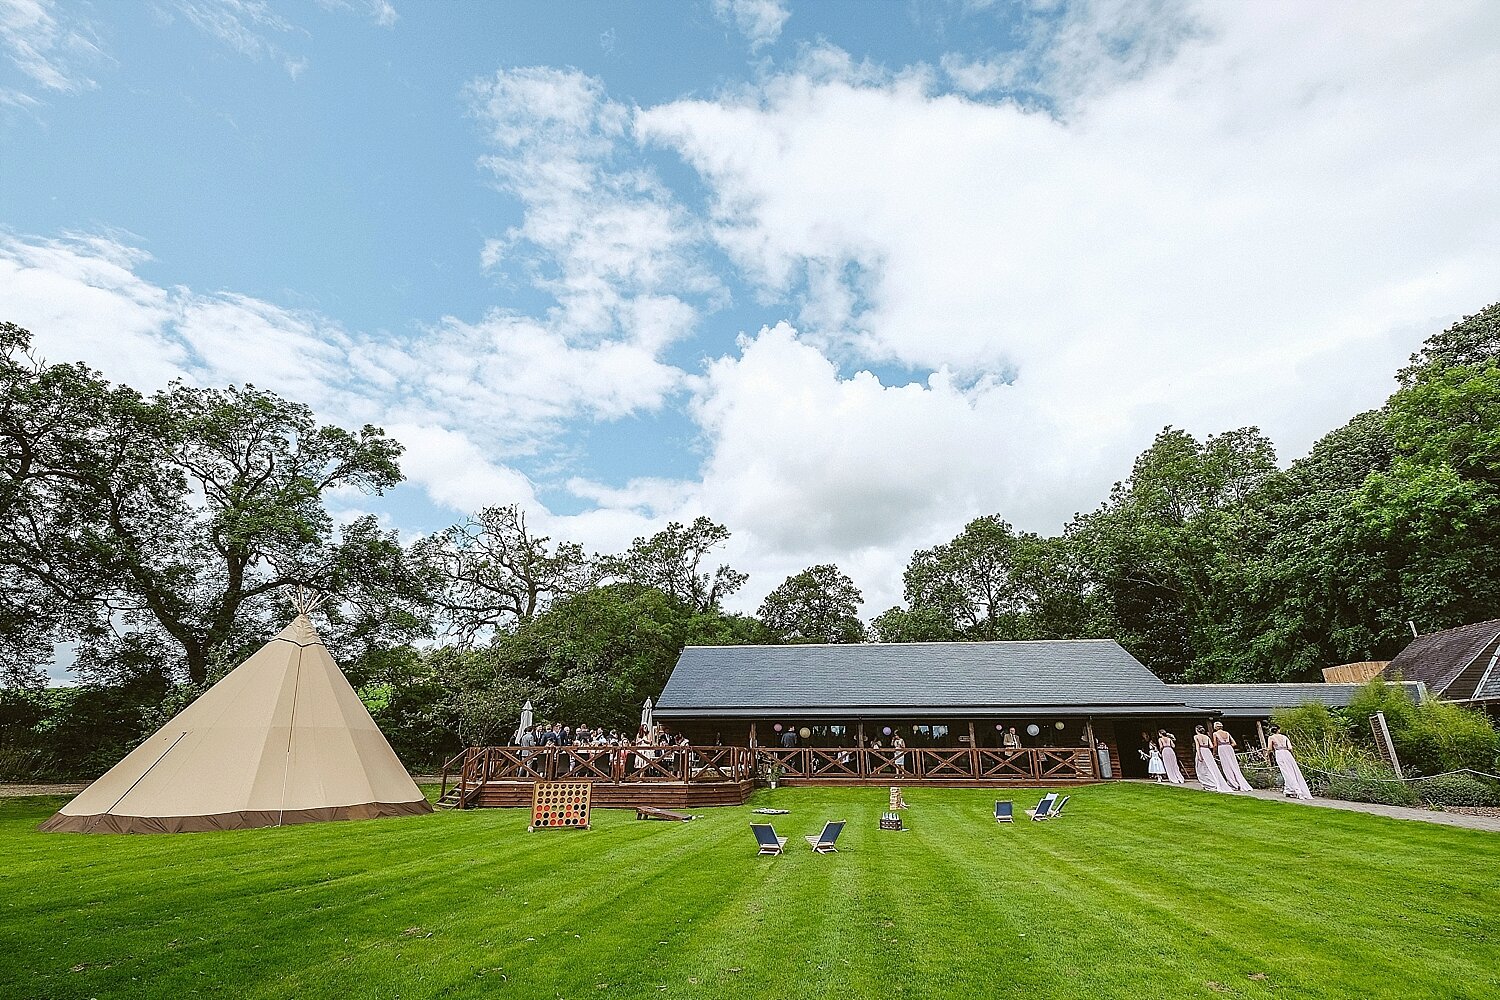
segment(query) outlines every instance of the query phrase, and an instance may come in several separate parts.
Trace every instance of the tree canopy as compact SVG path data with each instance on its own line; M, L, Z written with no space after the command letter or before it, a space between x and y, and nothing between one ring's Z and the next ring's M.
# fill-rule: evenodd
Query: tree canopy
M864 641L866 631L857 611L863 603L863 596L852 580L833 564L820 564L789 577L767 595L758 612L760 620L785 643L851 643Z

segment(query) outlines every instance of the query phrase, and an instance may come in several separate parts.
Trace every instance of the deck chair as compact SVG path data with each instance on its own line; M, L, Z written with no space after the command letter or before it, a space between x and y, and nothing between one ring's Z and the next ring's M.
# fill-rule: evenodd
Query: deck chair
M786 837L778 837L770 824L761 824L751 823L750 825L759 846L758 855L780 855L787 841Z
M1033 820L1045 820L1049 818L1051 814L1051 809L1055 802L1057 797L1056 793L1049 793L1042 798L1037 807L1026 811L1027 815Z
M820 834L815 836L809 835L804 838L816 853L836 853L835 844L845 825L845 821L828 821Z
M997 823L1010 823L1014 822L1013 809L1013 803L1009 800L997 800L995 803L995 812L994 817Z
M1070 794L1064 796L1055 806L1052 810L1048 818L1053 819L1058 818L1061 814L1064 808L1071 796Z

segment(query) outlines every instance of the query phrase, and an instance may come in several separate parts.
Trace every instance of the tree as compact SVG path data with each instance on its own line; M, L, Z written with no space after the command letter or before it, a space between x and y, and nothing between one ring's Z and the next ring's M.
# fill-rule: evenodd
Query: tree
M1011 525L998 515L989 515L971 520L953 541L914 553L903 576L904 595L912 610L928 609L941 615L955 633L969 639L990 640L1011 636L1008 621L1019 609L1019 597L1014 576L1017 537Z
M728 540L731 532L702 515L687 526L675 521L650 538L636 538L626 553L603 561L604 572L618 580L656 589L681 604L698 612L704 612L719 606L722 600L735 592L748 580L748 576L723 564L710 573L700 567L708 554Z
M851 579L832 564L820 564L789 577L766 597L758 612L761 620L785 641L796 643L853 643L865 641L865 629L857 614L864 597Z
M933 608L907 609L895 606L876 616L871 623L871 628L877 641L887 643L958 641L961 637L955 630L951 617L939 609Z
M1214 679L1213 654L1223 646L1222 625L1226 603L1240 590L1250 555L1241 519L1251 499L1276 472L1274 446L1255 428L1246 428L1198 440L1186 432L1167 427L1135 462L1130 480L1116 484L1109 499L1096 512L1078 517L1067 529L1107 601L1123 645L1163 677L1185 679Z
M1321 667L1348 661L1390 658L1406 640L1405 618L1392 598L1399 590L1399 574L1378 534L1369 528L1356 504L1369 475L1389 469L1394 450L1384 410L1363 412L1315 443L1309 454L1267 480L1242 513L1240 525L1249 553L1237 592L1223 602L1226 610L1220 646L1213 656L1216 676L1279 681L1316 678Z
M415 545L412 555L429 571L435 584L435 602L448 632L465 645L472 645L479 637L526 622L556 599L578 593L592 585L597 575L596 561L588 557L577 543L561 542L550 546L550 537L533 535L527 527L525 514L516 504L486 507L461 523Z
M1500 529L1495 525L1500 509L1500 305L1496 305L1432 338L1401 374L1402 385L1385 407L1395 456L1387 469L1371 473L1356 501L1366 523L1380 537L1399 573L1399 607L1405 616L1432 630L1492 616L1500 601Z
M79 471L103 433L108 384L83 366L48 366L29 353L30 334L14 324L0 322L0 686L37 686L45 680L41 665L52 658L53 645L84 628L106 582L85 548L84 523L88 505L85 486Z
M1471 316L1467 316L1446 330L1429 338L1420 351L1412 355L1408 365L1398 373L1398 379L1404 388L1429 376L1433 372L1453 367L1475 365L1488 366L1500 359L1500 303L1495 303Z
M200 389L177 383L149 397L108 382L82 365L19 364L27 335L10 326L0 409L0 505L0 563L8 616L36 594L64 609L52 618L51 633L79 640L78 669L87 676L109 677L118 666L135 660L203 682L215 664L234 659L265 638L267 612L295 585L354 593L375 566L392 567L391 539L364 522L337 532L323 500L331 490L352 489L379 494L402 479L396 462L402 448L372 425L355 432L316 423L310 408L254 388Z

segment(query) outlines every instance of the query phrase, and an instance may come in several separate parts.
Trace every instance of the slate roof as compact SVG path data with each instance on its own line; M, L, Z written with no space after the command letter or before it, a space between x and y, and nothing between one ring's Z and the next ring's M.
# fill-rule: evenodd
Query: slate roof
M1500 666L1489 668L1486 676L1482 678L1480 684L1475 693L1473 701L1500 701Z
M1349 683L1266 683L1262 684L1176 684L1169 687L1190 705L1208 711L1217 712L1229 717L1268 717L1274 709L1292 707L1311 702L1320 702L1330 707L1345 708L1364 685ZM1421 689L1417 682L1404 684L1415 702L1421 699Z
M1407 681L1420 681L1439 698L1444 697L1446 690L1481 653L1500 636L1500 619L1470 624L1414 638L1386 667L1383 675L1392 679L1398 676ZM1495 687L1493 682L1485 687Z
M845 713L866 709L911 714L953 711L974 714L1017 709L1087 712L1181 713L1188 710L1181 697L1112 639L1016 642L690 647L685 648L656 706L662 716L752 715L764 710Z

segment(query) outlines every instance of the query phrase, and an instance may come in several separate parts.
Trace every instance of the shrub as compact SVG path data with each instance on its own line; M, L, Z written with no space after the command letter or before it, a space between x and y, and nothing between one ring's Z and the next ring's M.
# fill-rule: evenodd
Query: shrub
M1384 711L1397 753L1403 763L1421 772L1431 774L1464 769L1487 770L1493 766L1500 751L1500 733L1485 714L1458 706L1432 701L1414 704L1403 688L1383 683L1377 677L1352 699L1349 711L1355 731L1370 736L1369 717L1378 711Z
M1253 788L1260 789L1274 789L1281 786L1280 774L1278 769L1245 761L1242 765L1242 773Z
M1416 805L1417 796L1410 786L1396 779L1390 768L1369 748L1352 744L1345 738L1327 737L1321 741L1297 748L1304 775L1316 795L1339 799L1395 805Z
M1435 777L1418 783L1418 789L1421 799L1429 805L1440 806L1493 806L1500 802L1500 795L1493 786L1468 775L1460 774L1450 774Z
M1293 708L1279 709L1272 713L1272 721L1296 744L1317 743L1331 737L1343 736L1347 725L1324 704L1309 702Z
M1337 774L1329 776L1322 793L1327 797L1350 801L1374 803L1401 806L1412 806L1418 803L1417 793L1404 782L1352 774Z

